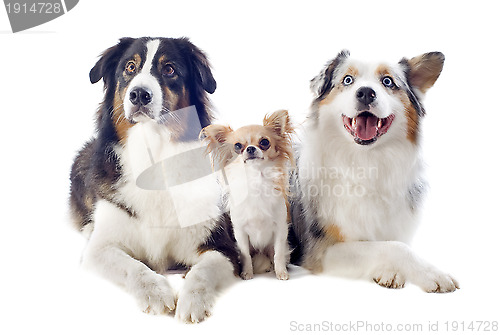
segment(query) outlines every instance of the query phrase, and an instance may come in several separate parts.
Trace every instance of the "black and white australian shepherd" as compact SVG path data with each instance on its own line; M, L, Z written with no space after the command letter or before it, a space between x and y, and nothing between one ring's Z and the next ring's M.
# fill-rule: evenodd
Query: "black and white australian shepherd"
M70 204L72 217L78 228L90 236L83 258L83 264L92 268L115 283L125 287L137 300L143 311L156 314L174 312L177 318L186 322L198 322L210 315L217 292L240 273L239 253L229 219L219 206L221 194L216 179L209 176L210 164L198 136L202 128L209 125L212 118L206 93L215 92L216 84L205 54L187 39L155 38L124 38L105 51L90 72L90 82L104 81L104 99L98 111L96 136L86 143L77 156L72 167ZM173 290L164 274L167 269L180 267L189 268L182 290L178 293ZM199 168L205 164L205 170Z
M408 60L404 58L397 64L369 63L353 60L347 51L343 51L326 65L322 72L312 80L311 87L315 96L305 130L298 166L299 197L294 201L293 224L295 234L302 254L301 264L313 271L368 278L385 287L402 288L408 280L428 292L451 292L459 287L456 280L418 257L408 246L417 225L418 210L425 186L421 173L422 164L419 156L420 122L425 113L421 100L440 75L445 57L439 52L428 53Z

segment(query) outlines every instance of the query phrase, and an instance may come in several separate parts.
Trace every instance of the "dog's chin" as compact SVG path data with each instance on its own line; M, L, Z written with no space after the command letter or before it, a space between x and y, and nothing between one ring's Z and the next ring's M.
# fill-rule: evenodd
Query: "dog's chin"
M254 164L255 163L264 161L264 158L262 157L258 157L252 156L254 157L248 157L244 159L244 163L250 163Z
M130 112L126 112L125 115L129 115L126 117L129 122L133 124L137 123L146 122L153 120L155 120L154 113L152 109L143 106L132 109Z
M343 122L345 130L353 137L355 143L362 145L370 145L376 142L380 137L388 132L396 115L392 114L384 118L380 118L373 114L367 111L365 111L352 118L345 115L342 115Z

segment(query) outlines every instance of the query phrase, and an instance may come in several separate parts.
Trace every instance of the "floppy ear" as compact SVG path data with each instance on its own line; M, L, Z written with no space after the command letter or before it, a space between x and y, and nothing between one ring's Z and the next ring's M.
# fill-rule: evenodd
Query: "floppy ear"
M228 126L218 125L210 125L202 129L200 133L200 138L204 140L207 144L207 148L208 152L212 153L214 162L217 162L223 165L232 157L232 148L231 144L227 142L229 134L233 132L232 128Z
M333 79L335 71L338 67L341 64L348 58L350 54L348 50L342 50L337 56L337 57L327 63L324 68L317 76L312 79L310 83L310 87L316 99L321 100L334 88Z
M277 135L283 137L292 134L294 130L287 110L280 110L275 112L270 115L266 115L263 121L263 125L271 128Z
M121 54L136 40L133 38L122 38L117 45L109 48L102 53L100 58L91 70L89 74L90 80L92 84L97 83L103 77L105 88L106 88L109 81L109 77L113 75L120 59Z
M407 61L409 67L408 78L409 83L412 87L417 89L424 94L425 94L428 89L432 87L440 75L443 67L445 58L443 54L439 52L429 52L413 58ZM401 62L405 62L404 58Z
M183 38L187 45L189 50L192 67L196 80L199 82L205 91L211 94L216 90L216 82L212 75L211 68L210 64L207 57L204 52L197 47L193 44L187 38Z

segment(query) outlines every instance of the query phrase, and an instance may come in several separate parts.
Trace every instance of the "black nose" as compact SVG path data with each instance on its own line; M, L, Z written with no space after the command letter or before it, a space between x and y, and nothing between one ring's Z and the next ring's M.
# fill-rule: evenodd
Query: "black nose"
M357 100L361 103L365 105L368 105L373 102L376 98L376 94L374 90L372 88L368 87L362 87L357 90L356 94Z
M130 101L133 105L137 105L139 104L144 106L148 104L152 101L152 92L144 88L140 87L135 87L130 93L129 97Z
M256 148L253 146L248 146L246 150L249 155L254 155L256 151Z

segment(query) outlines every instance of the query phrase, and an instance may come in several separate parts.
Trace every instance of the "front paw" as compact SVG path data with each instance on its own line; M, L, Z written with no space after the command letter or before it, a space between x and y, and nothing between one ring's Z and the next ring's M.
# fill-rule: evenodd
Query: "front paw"
M425 291L429 293L445 293L454 292L455 290L460 288L458 281L450 275L440 271L436 269L430 269L419 274L416 283L419 286Z
M211 315L215 300L215 293L203 288L182 291L177 302L176 317L179 320L186 323L199 323Z
M378 284L383 287L389 288L398 289L404 288L405 284L405 280L404 276L396 271L392 270L382 270L379 274L374 277L373 280Z
M167 280L164 276L151 272L152 273L147 273L140 276L138 281L133 289L133 294L136 296L139 306L143 312L153 314L166 314L175 310L176 306L176 302L175 295Z
M244 280L249 280L253 278L253 276L254 278L253 271L249 270L251 271L243 271L240 275L240 277Z
M284 270L282 271L276 271L276 278L280 280L287 280L289 279L289 275L287 271L288 270Z

